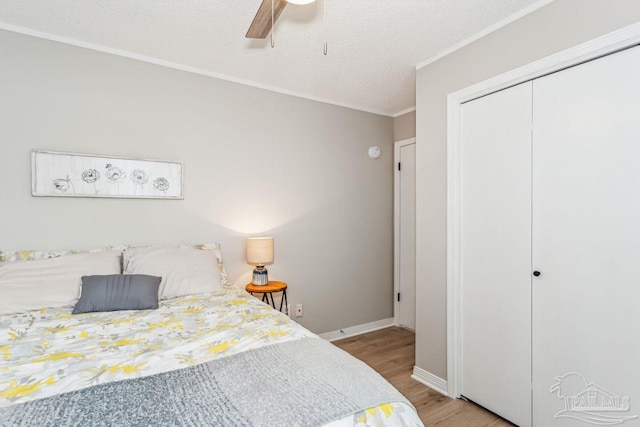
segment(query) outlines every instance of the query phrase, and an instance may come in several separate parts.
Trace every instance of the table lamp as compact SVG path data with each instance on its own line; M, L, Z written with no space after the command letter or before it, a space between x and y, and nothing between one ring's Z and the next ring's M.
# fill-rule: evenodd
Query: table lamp
M273 263L274 259L274 237L256 237L247 239L246 252L247 263L256 267L253 271L252 285L268 285L268 272L264 265L269 265Z

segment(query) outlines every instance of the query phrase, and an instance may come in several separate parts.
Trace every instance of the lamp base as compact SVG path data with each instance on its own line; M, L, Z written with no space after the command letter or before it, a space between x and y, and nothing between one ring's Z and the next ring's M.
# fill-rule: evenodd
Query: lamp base
M263 266L255 266L257 267L253 270L253 274L252 283L254 285L262 286L268 284L268 274L267 269Z

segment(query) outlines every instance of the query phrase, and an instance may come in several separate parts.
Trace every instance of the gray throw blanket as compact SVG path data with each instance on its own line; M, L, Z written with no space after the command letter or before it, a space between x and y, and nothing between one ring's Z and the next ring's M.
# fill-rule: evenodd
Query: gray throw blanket
M317 338L307 338L256 349L187 368L141 378L109 383L0 409L0 426L83 426L318 426L387 402L403 402L411 405L395 388L365 364L329 343Z

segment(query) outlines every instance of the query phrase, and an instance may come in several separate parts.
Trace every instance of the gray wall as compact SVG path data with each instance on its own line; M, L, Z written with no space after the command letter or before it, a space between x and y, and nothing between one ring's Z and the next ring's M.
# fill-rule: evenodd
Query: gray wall
M640 21L640 2L636 0L556 0L548 5L419 70L417 74L417 275L417 305L416 366L445 379L447 378L446 347L446 181L447 94L458 90L631 24Z
M393 120L394 137L394 141L399 141L411 138L416 136L416 111L412 111L396 117Z
M319 333L392 317L393 119L328 105L10 32L0 31L0 242L2 249L86 249L115 244L147 244L220 242L232 282L246 284L251 270L244 258L245 236L275 235L276 261L269 269L271 277L289 282L290 304L304 303L302 324ZM30 196L30 151L40 149L184 161L184 201L105 199L37 198ZM379 145L383 151L382 158L374 162L366 155L369 145Z

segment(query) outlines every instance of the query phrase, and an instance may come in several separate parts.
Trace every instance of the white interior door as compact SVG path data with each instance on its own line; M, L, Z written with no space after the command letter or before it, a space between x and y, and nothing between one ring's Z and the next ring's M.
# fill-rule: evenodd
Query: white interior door
M540 426L610 425L640 412L640 240L640 48L635 47L534 81L533 222L533 268L542 274L533 279L533 344L534 422ZM640 425L638 418L626 421L624 425Z
M416 183L415 142L405 144L400 144L397 159L400 166L397 172L397 179L399 184L397 188L398 196L397 205L398 219L398 236L397 249L399 253L397 267L399 271L397 275L398 286L396 298L397 304L397 323L405 327L415 330L415 281L416 263L415 246L416 232L415 228L416 218Z
M461 147L461 280L462 302L462 395L521 426L529 426L531 422L531 187L531 81L469 102L462 106Z

